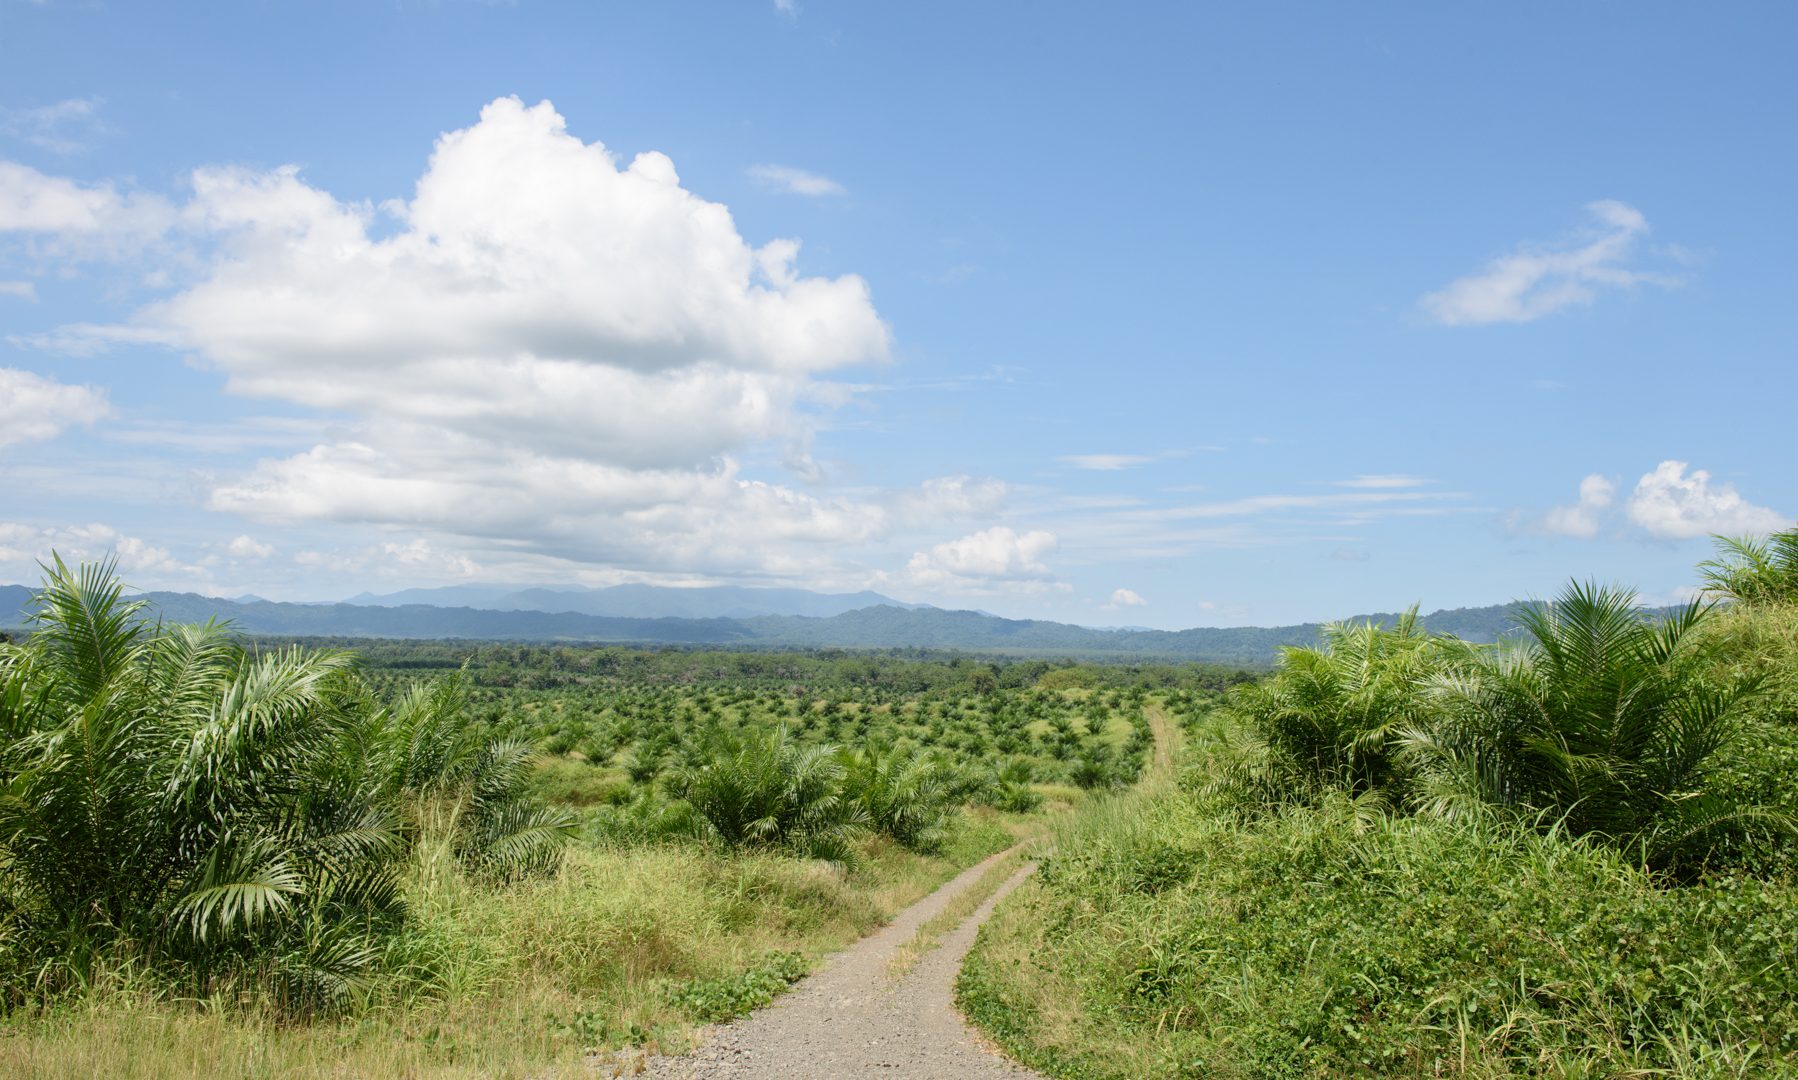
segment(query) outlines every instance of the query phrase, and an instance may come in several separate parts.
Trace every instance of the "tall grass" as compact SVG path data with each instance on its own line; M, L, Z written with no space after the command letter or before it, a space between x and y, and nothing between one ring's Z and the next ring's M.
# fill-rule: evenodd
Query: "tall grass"
M1091 816L990 923L962 975L961 998L973 1019L1027 1062L1058 1076L1133 1077L1798 1075L1798 991L1789 959L1798 948L1798 897L1791 886L1734 876L1674 891L1610 848L1493 821L1364 816L1345 794L1278 809L1247 823L1217 803L1174 792L1145 804Z
M195 1000L165 992L160 982L134 979L117 971L84 992L0 1021L0 1076L83 1080L96 1076L162 1080L205 1074L257 1077L573 1078L606 1075L641 1051L688 1047L694 1025L761 999L771 973L784 978L799 955L804 962L857 938L971 863L1014 842L998 817L984 813L957 817L939 854L923 856L874 835L861 838L853 865L798 859L785 852L693 844L575 844L555 870L498 887L485 875L467 870L447 846L419 844L411 852L401 879L409 914L406 934L391 940L388 963L406 977L380 982L358 1008L301 1022L250 997L219 993Z

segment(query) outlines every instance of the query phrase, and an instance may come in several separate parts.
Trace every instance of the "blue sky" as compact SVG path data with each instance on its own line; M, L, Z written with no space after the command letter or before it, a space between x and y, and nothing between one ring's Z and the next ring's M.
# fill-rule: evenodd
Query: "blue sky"
M838 4L252 3L172 14L170 6L0 0L0 580L29 581L48 550L89 557L115 550L133 585L304 600L470 580L794 584L1101 625L1276 624L1422 603L1426 610L1550 594L1571 576L1623 581L1659 601L1685 595L1711 534L1789 528L1798 508L1791 433L1795 348L1798 9L1783 4L1295 5Z

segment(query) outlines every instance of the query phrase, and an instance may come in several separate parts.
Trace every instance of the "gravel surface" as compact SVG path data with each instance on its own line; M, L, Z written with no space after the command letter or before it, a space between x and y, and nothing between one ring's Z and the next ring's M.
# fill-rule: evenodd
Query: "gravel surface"
M897 982L888 975L889 960L923 925L1007 853L1000 853L971 868L900 914L891 924L840 953L768 1007L733 1022L710 1028L698 1050L685 1057L649 1059L645 1076L664 1078L727 1078L741 1080L808 1078L948 1078L975 1080L1040 1076L987 1049L954 1007L953 984L979 928L999 902L1035 868L1023 867Z

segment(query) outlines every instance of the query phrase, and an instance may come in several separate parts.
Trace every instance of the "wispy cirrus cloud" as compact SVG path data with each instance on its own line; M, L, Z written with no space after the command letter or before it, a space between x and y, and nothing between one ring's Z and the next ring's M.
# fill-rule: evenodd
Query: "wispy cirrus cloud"
M71 98L46 105L0 109L0 134L19 139L43 150L60 155L75 154L87 149L96 141L112 131L99 114L103 101L97 98Z
M847 190L841 183L829 177L803 169L778 164L764 163L751 166L747 171L750 177L769 190L809 197L830 197L847 195Z
M1570 307L1593 304L1601 291L1626 289L1642 285L1673 287L1681 282L1672 275L1634 268L1640 239L1650 231L1647 220L1638 209L1617 200L1601 200L1587 205L1590 225L1558 243L1526 245L1513 253L1493 260L1477 272L1461 278L1419 300L1420 308L1443 325L1475 325L1530 322Z
M1333 481L1332 486L1354 489L1370 489L1377 490L1417 488L1431 483L1430 479L1410 474L1362 474L1346 480Z
M1160 450L1152 453L1089 453L1058 456L1057 461L1083 471L1119 471L1136 468L1157 462L1186 458L1198 452L1222 452L1225 448L1215 445L1201 445Z
M1148 455L1099 453L1095 454L1063 455L1056 460L1078 469L1088 471L1118 471L1138 467L1153 462L1157 458Z

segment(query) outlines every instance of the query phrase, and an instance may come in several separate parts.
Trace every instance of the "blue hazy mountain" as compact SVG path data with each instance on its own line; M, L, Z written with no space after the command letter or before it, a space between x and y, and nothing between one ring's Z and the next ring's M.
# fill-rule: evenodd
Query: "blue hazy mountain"
M619 618L745 619L761 616L799 616L826 618L870 606L915 607L871 591L848 593L825 593L795 588L722 586L687 588L632 584L600 588L472 584L409 590L381 595L363 593L345 602L357 606L398 607L413 605L580 614Z
M1193 628L1185 630L1099 629L1039 620L1011 620L980 612L879 604L828 615L758 615L750 617L643 617L579 612L399 604L238 602L193 594L160 592L144 594L156 617L176 623L226 619L246 634L291 637L346 637L593 642L737 648L929 648L1005 654L1195 660L1251 666L1269 665L1281 646L1315 642L1319 623L1274 627ZM1518 604L1439 611L1423 618L1426 629L1486 643L1515 630ZM0 586L0 627L19 626L32 591L22 586ZM1390 625L1398 616L1384 613L1361 617Z

